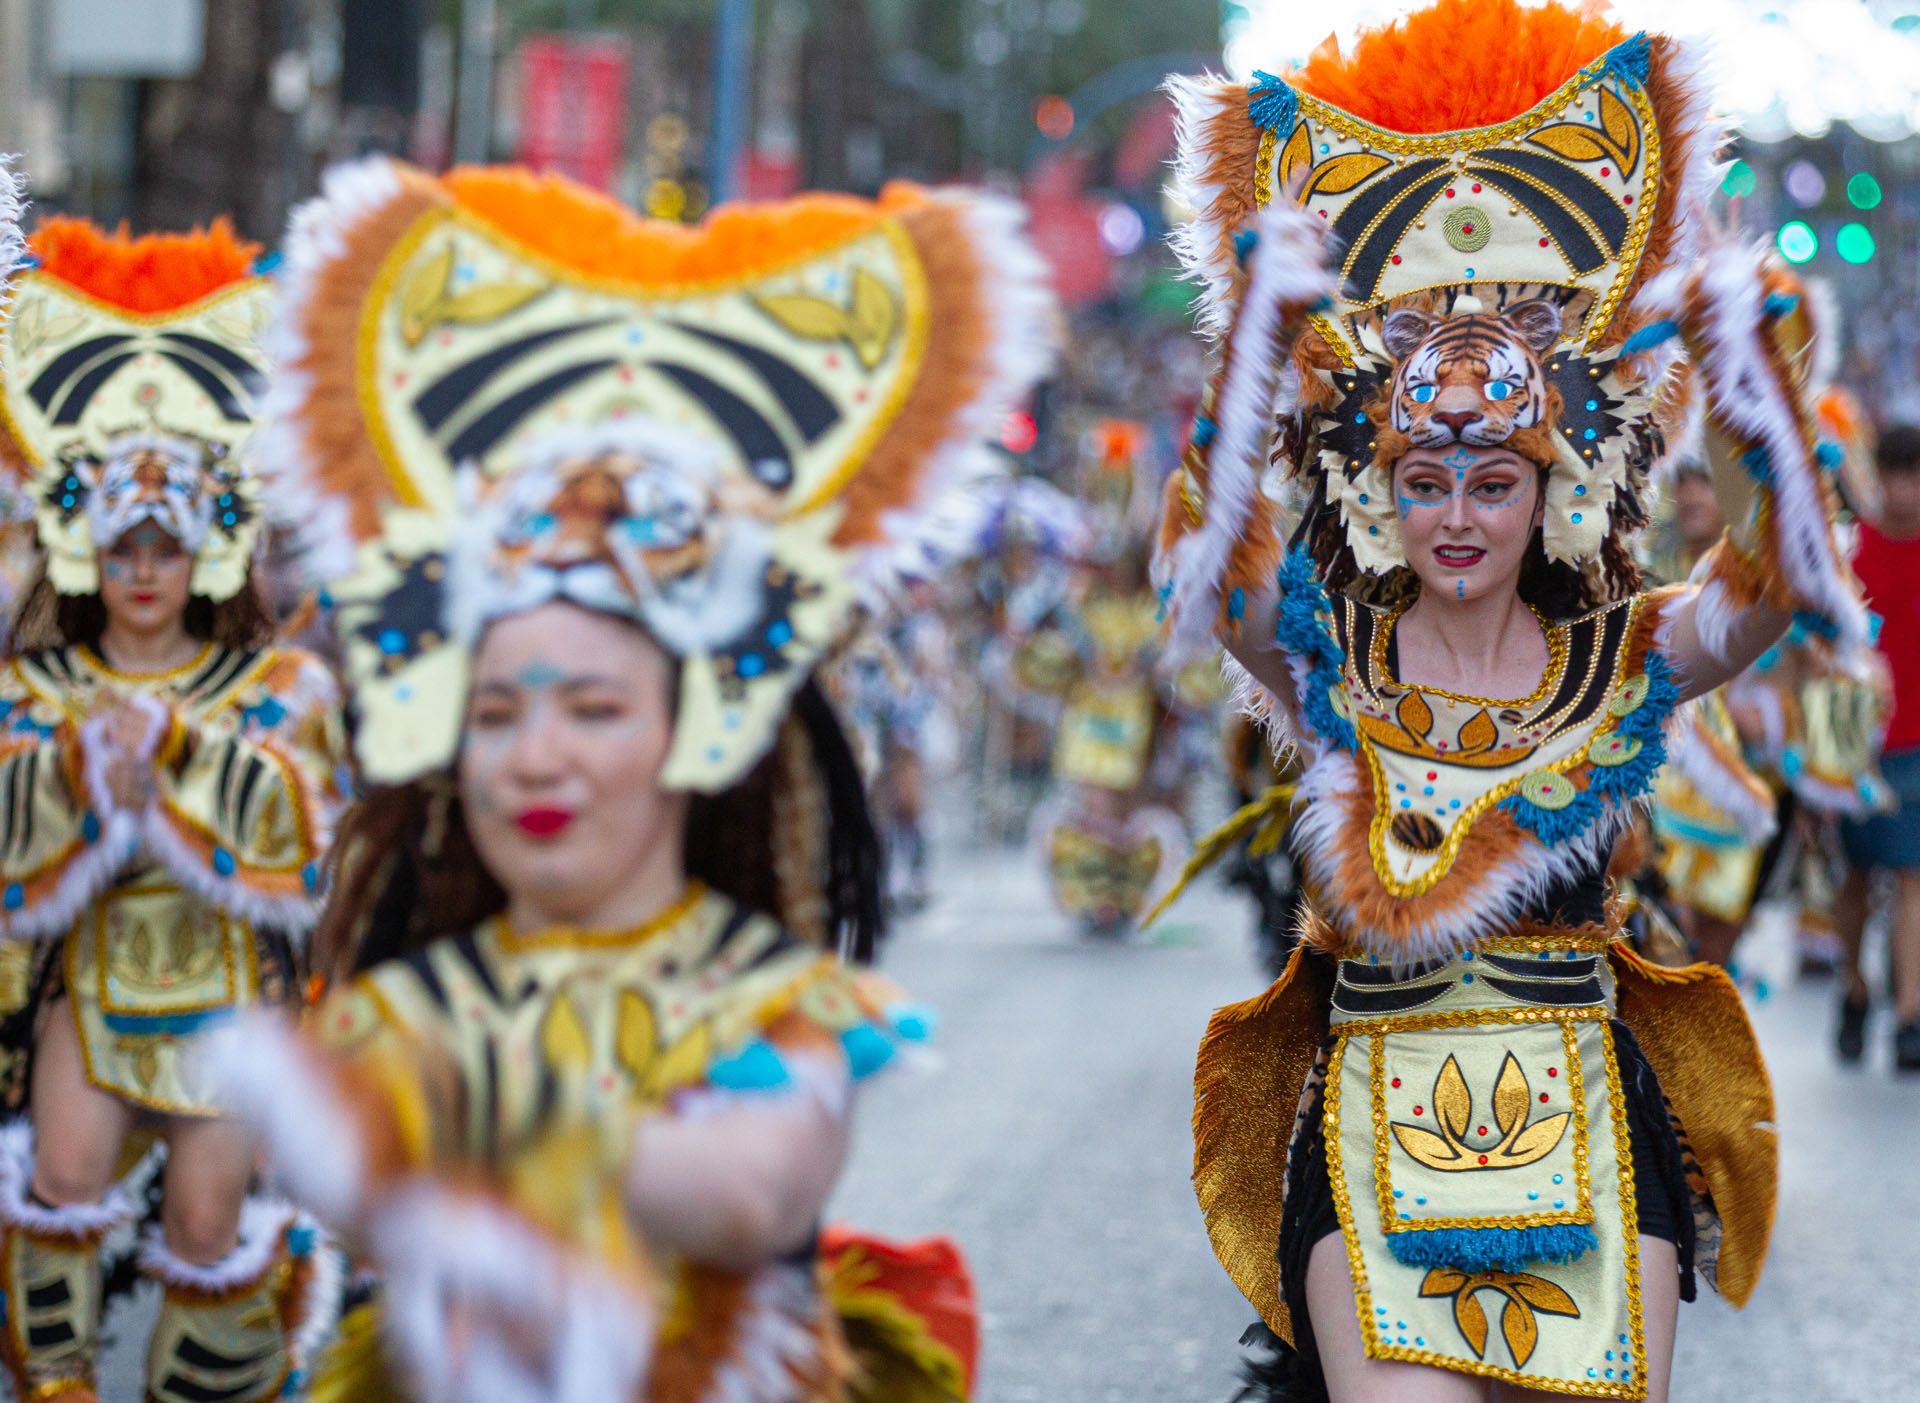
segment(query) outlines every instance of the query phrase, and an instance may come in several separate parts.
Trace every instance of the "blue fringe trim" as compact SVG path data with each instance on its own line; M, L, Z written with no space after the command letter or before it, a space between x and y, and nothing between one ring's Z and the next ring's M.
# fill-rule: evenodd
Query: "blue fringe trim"
M1797 294L1773 293L1765 299L1763 310L1769 318L1780 319L1792 314L1799 307L1801 299Z
M1632 760L1617 766L1592 765L1584 786L1569 804L1559 809L1546 808L1514 793L1497 806L1549 847L1578 839L1605 815L1608 804L1626 804L1649 792L1666 759L1665 728L1679 701L1679 690L1666 659L1650 649L1644 663L1649 688L1639 707L1618 721L1610 735L1625 740L1638 740L1642 747Z
M1234 234L1233 243L1237 259L1244 265L1251 251L1258 245L1259 237L1257 230L1245 229Z
M1762 446L1755 446L1742 455L1741 462L1749 474L1758 484L1766 485L1771 483L1773 475L1770 456L1766 448Z
M1340 684L1345 655L1320 616L1328 610L1328 602L1311 554L1298 546L1287 552L1277 572L1279 598L1274 640L1284 652L1309 661L1310 673L1304 696L1299 699L1307 725L1323 740L1354 753L1360 747L1352 723L1335 712L1329 693Z
M1204 449L1212 443L1217 433L1217 424L1206 415L1196 415L1192 425L1191 442L1195 447Z
M1649 322L1629 336L1622 346L1622 355L1634 355L1658 345L1680 334L1680 324L1671 318Z
M1269 130L1291 129L1297 116L1298 101L1293 89L1283 80L1276 75L1256 70L1249 88L1250 102L1249 115L1256 125Z
M1814 611L1798 610L1793 615L1793 623L1807 633L1830 641L1837 638L1839 631L1836 625L1825 616Z
M791 1074L781 1054L768 1041L755 1039L742 1046L734 1055L713 1060L708 1067L708 1082L724 1090L763 1092L783 1089L791 1083Z
M1646 31L1641 31L1607 52L1599 63L1600 71L1644 88L1650 74L1651 40Z
M1387 1234L1391 1254L1404 1266L1419 1268L1451 1268L1456 1270L1521 1272L1541 1264L1567 1265L1599 1247L1598 1240L1591 1226L1559 1224L1515 1229L1441 1229Z
M1836 471L1845 463L1845 450L1843 446L1831 440L1821 440L1816 447L1816 457L1821 466L1830 472Z

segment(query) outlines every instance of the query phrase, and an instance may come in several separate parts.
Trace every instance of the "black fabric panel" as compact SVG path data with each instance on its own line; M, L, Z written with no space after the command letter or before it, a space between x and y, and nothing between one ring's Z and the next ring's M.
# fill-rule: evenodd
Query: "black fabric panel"
M781 402L805 441L813 443L840 420L840 413L831 400L813 380L795 366L763 348L719 333L675 323L676 329L731 352L749 365Z
M160 355L187 375L212 399L224 418L233 423L246 423L251 421L251 411L241 400L239 391L248 388L244 384L237 386L233 380L211 369L191 356L176 351L161 351Z
M80 377L71 390L62 400L59 410L52 418L52 424L65 427L76 424L92 398L111 376L136 357L134 352L125 352L98 363Z
M725 387L691 367L673 362L656 361L649 364L681 387L712 415L733 441L754 476L770 489L783 490L792 482L792 467L787 448L772 424L757 409Z
M1488 953L1483 953L1478 958L1487 966L1517 977L1556 980L1591 977L1597 970L1598 955L1590 955L1577 960L1517 957Z
M429 951L417 950L400 957L418 979L421 985L435 1005L444 1012L451 1012L450 1003L444 986L429 957Z
M615 319L607 317L533 332L466 361L427 385L413 401L414 412L428 432L437 432L457 411L476 397L488 382L508 366L543 347L563 339L605 327Z
M1358 224L1356 231L1361 241L1352 248L1350 267L1342 294L1355 301L1370 301L1377 293L1379 283L1393 254L1410 226L1424 214L1433 197L1457 176L1444 168L1440 173L1408 186L1405 198L1394 204L1369 232L1361 233L1370 221ZM1355 206L1350 204L1334 222L1337 239ZM1441 162L1410 164L1408 172L1423 164L1437 165Z
M1604 186L1553 156L1528 150L1503 148L1488 163L1518 170L1552 189L1580 210L1608 244L1610 254L1619 250L1628 236L1630 219L1627 208Z
M57 1279L49 1283L30 1287L27 1292L27 1304L30 1311L42 1311L66 1304L71 1300L70 1286L65 1279Z
M604 358L569 365L504 398L492 408L475 418L447 447L448 456L456 465L482 456L507 435L527 416L574 384L618 365L618 359Z
M1572 1007L1598 1004L1604 992L1598 976L1577 982L1569 983L1518 980L1482 974L1482 979L1487 986L1511 998L1534 1004L1558 1007Z
M54 359L34 380L28 390L29 396L44 413L63 387L93 357L119 349L129 343L130 338L124 335L108 335L89 339L70 348Z
M1608 252L1593 234L1553 192L1543 191L1502 167L1496 166L1474 168L1475 176L1496 192L1527 211L1554 239L1577 273L1584 275L1594 272L1608 262Z
M469 930L453 938L452 948L468 967L477 981L483 988L496 1006L504 1006L505 1001L491 971L479 953L475 933Z
M1426 986L1401 986L1378 990L1357 989L1337 984L1332 995L1333 1006L1342 1013L1353 1015L1383 1015L1399 1013L1419 1008L1440 998L1453 986L1450 981Z

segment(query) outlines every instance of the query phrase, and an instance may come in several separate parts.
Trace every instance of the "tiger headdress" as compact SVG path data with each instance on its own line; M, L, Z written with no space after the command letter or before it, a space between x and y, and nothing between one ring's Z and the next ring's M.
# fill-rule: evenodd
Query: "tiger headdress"
M1540 356L1556 343L1562 328L1561 308L1544 298L1521 301L1497 313L1481 312L1473 299L1463 299L1446 319L1417 306L1393 310L1382 327L1382 340L1395 365L1388 391L1391 432L1380 434L1375 457L1391 462L1411 447L1443 446L1457 441L1477 445L1504 445L1542 464L1552 462L1551 428L1560 408L1559 392L1546 379Z

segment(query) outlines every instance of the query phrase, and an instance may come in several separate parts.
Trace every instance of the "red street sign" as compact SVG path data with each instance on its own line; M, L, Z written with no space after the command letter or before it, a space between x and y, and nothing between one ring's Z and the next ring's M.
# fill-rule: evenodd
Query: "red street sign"
M520 98L520 162L533 168L558 172L599 190L610 191L620 172L626 144L630 59L626 41L612 36L575 37L562 34L544 34L525 37L519 48Z

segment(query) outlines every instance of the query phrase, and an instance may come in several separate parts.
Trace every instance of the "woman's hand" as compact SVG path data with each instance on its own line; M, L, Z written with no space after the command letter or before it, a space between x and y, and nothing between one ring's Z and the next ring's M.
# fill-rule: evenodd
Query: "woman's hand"
M116 698L100 713L102 733L110 752L105 768L107 788L115 804L122 809L135 812L145 809L152 800L155 784L152 756L141 754L146 748L152 721L148 714L125 698Z

